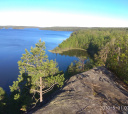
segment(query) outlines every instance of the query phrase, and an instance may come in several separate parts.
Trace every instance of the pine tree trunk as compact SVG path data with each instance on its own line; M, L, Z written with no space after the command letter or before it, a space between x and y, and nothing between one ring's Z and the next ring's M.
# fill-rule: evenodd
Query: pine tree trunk
M40 102L44 101L43 100L42 95L42 77L40 77Z

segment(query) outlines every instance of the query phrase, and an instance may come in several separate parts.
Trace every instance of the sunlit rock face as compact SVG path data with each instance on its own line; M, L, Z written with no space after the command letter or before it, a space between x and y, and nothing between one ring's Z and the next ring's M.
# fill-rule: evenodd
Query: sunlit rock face
M58 94L45 106L38 110L32 113L39 114L111 114L124 113L128 112L128 93L121 83L120 85L118 79L109 71L104 67L98 67L85 72L81 73L73 76L69 79L62 90L60 90L59 94Z

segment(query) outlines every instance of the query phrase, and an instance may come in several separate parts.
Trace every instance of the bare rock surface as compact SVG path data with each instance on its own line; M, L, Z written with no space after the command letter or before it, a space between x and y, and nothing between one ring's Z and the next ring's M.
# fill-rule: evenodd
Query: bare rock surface
M61 91L60 89L60 93L53 98L52 101L47 104L42 108L34 112L36 114L119 114L127 114L128 112L128 93L127 91L121 84L117 83L115 76L109 71L104 67L98 67L85 72L72 76L65 85Z

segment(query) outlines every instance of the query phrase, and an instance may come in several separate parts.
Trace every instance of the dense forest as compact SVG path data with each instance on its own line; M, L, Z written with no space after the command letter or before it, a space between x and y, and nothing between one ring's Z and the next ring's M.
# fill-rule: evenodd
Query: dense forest
M57 53L61 53L66 50L75 49L79 48L82 49L87 50L88 54L93 58L94 62L94 66L100 66L104 65L109 69L114 72L117 76L125 82L128 83L128 29L126 28L92 28L94 29L89 29L76 31L72 33L70 37L64 41L57 47L53 50L51 51ZM72 65L73 67L73 64Z

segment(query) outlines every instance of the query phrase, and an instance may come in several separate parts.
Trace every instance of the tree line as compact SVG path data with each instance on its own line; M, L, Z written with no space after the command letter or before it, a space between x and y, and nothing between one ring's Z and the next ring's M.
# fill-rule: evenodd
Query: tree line
M93 28L91 29L81 30L73 32L69 38L64 41L57 47L53 50L53 51L57 53L65 50L79 48L87 50L88 54L92 57L94 62L94 66L100 66L104 65L105 66L118 76L118 77L126 83L128 84L128 29L126 28ZM70 68L70 70L72 65L73 67L73 64L71 64Z

